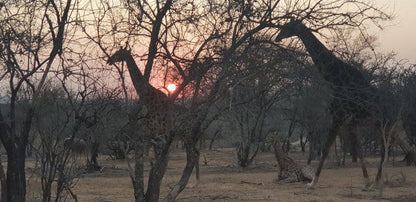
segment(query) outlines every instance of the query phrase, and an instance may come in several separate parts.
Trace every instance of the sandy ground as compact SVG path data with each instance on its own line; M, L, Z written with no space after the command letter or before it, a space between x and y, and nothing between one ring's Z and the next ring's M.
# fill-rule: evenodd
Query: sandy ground
M178 197L177 201L191 202L196 201L416 201L416 167L406 167L403 163L397 161L402 157L397 157L395 162L390 161L386 166L387 182L382 191L363 191L362 173L358 163L352 163L347 159L346 165L339 167L329 160L322 172L320 180L316 188L312 190L306 188L305 184L300 183L286 184L277 184L272 181L277 178L278 172L276 161L272 153L260 153L253 165L247 168L239 168L236 163L236 153L234 149L219 149L210 151L201 151L201 179L198 184L193 175L187 187ZM126 162L110 160L106 157L102 157L100 162L104 167L103 172L91 173L82 175L73 191L77 194L79 201L105 202L116 201L124 202L133 201L133 191ZM163 181L161 197L165 196L169 190L179 179L185 163L185 154L181 151L176 151L171 154L168 170ZM39 201L40 187L34 178L29 180L28 197L32 201ZM371 178L374 179L378 158L367 158ZM294 152L289 155L302 165L306 164L306 156L299 152ZM207 160L207 165L203 163L204 155ZM316 166L317 162L313 162L312 166Z

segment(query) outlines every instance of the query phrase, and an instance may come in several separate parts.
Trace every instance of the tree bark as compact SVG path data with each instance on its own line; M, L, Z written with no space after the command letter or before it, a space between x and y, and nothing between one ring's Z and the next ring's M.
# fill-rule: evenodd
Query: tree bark
M353 145L351 145L351 152L352 158L352 162L355 163L359 160L356 159L358 159L357 154L355 151L355 148L354 150Z
M7 201L7 189L6 176L5 174L3 165L1 161L1 155L0 157L0 175L1 191L1 196L0 201Z
M89 170L93 171L97 171L101 169L101 166L99 166L97 158L98 158L98 154L99 144L97 141L93 141L91 145L91 159L89 161L87 166Z
M384 163L386 160L388 156L388 148L386 148L385 144L383 144L381 150L382 148L381 154L381 158L379 164L378 169L375 180L375 184L377 185L379 184L382 177L382 172L384 167Z
M168 158L169 148L171 144L172 140L170 137L164 145L156 145L154 146L155 156L155 162L152 167L149 174L149 177L147 190L145 196L145 201L148 202L154 202L159 200L160 190L160 186L166 170L168 162Z
M25 147L23 147L18 143L17 146L10 150L7 150L8 161L7 168L7 201L12 202L24 202L26 194L26 188L25 165Z
M247 167L249 164L249 157L250 147L250 143L242 143L238 148L237 156L238 158L238 164L242 167Z
M352 162L355 163L358 161L358 152L356 150L357 146L360 147L360 145L356 145L360 143L359 142L356 136L350 133L350 150L352 157Z
M306 138L304 142L303 140L304 136L303 138L304 133L303 130L300 134L300 144L302 153L305 153L306 151L306 147L305 149L306 146L307 140Z
M192 140L190 141L186 141L185 143L187 158L187 162L181 178L179 182L172 188L168 195L164 198L163 202L168 202L175 201L176 197L184 190L192 174L193 168L197 166L199 159L199 154L200 154L198 150L195 146L196 146L196 142L195 144Z
M220 130L219 130L215 132L213 137L212 138L209 145L209 150L212 150L213 144L217 136L220 132Z
M134 175L132 181L134 182L132 182L134 189L135 202L140 202L144 201L144 195L145 197L144 188L144 146L142 141L140 141L138 145L135 149L135 166Z

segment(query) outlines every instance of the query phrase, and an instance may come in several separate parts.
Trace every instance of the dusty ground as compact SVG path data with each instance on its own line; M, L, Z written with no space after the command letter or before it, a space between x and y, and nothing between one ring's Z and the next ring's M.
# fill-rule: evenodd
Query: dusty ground
M403 163L397 161L402 157L397 157L395 162L390 161L386 166L386 170L388 181L382 192L378 191L369 192L363 191L362 174L359 165L348 160L345 166L338 167L329 161L322 173L318 185L315 190L306 189L305 184L277 184L273 182L278 173L276 162L272 153L260 153L254 165L244 169L240 168L236 165L235 149L219 149L217 150L201 152L201 182L197 184L194 175L190 181L186 189L182 192L177 201L289 201L416 201L416 167L406 167ZM100 163L105 167L102 173L92 173L83 175L79 180L74 191L78 197L79 201L108 202L113 201L133 201L133 192L131 182L128 174L127 163L123 161L116 161L103 157ZM167 173L163 181L162 196L179 180L185 161L185 153L178 151L172 153ZM40 190L33 179L29 184L28 197L34 199ZM371 178L374 179L378 158L368 158L368 165ZM299 152L289 154L299 163L304 165L306 157ZM207 165L203 165L203 158L204 154L208 161ZM316 161L312 166L316 166Z

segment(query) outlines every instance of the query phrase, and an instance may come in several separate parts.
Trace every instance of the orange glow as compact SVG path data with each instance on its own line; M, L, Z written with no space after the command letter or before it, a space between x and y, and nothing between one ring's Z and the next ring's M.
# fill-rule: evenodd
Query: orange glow
M167 87L167 88L169 92L174 92L176 89L176 85L174 84L169 84Z

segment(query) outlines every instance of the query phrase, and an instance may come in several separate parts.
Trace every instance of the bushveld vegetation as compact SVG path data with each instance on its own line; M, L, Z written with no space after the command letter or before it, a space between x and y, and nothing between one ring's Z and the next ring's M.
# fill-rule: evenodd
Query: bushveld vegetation
M325 0L245 1L229 0L195 1L191 0L137 1L128 0L116 1L49 0L33 1L0 1L0 137L4 150L0 163L1 201L27 201L36 200L27 195L27 180L34 179L40 181L39 201L63 201L70 198L78 202L77 189L78 179L87 173L98 173L104 170L99 157L107 156L114 160L124 160L133 191L131 199L137 201L174 201L186 187L194 171L200 181L200 158L205 165L211 160L199 152L208 140L210 147L235 147L236 165L246 168L254 164L259 153L271 152L270 135L277 134L283 139L282 150L290 155L295 146L308 153L308 164L321 156L332 119L328 109L333 96L333 90L323 77L300 40L294 37L281 42L275 40L283 25L295 20L303 22L337 58L359 70L374 88L372 95L378 99L371 105L383 113L368 114L367 123L359 126L359 142L366 156L382 156L382 160L387 162L390 155L403 154L408 165L416 164L416 66L399 59L393 54L381 54L377 52L376 37L368 34L368 27L380 27L393 18L390 14L364 0ZM171 184L168 191L162 191L171 153L178 148L185 150L184 167L177 182ZM342 129L335 143L335 158L339 165L349 164L345 160L350 154L354 162L358 158L346 127ZM176 89L167 89L168 84L176 84ZM384 186L380 183L377 187L382 191Z

